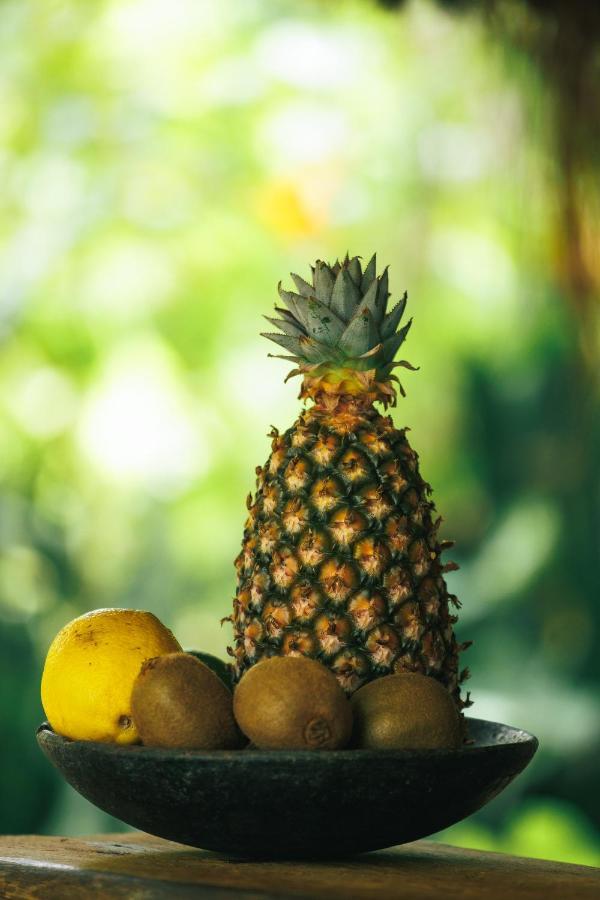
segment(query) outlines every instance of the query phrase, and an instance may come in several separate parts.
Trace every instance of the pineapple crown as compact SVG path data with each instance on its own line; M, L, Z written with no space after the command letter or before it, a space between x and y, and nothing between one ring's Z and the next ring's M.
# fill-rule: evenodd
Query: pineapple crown
M279 295L286 308L275 307L280 318L264 317L283 333L271 332L262 334L289 352L285 355L277 354L272 355L295 362L299 367L289 373L288 378L298 374L304 374L302 397L322 398L324 394L339 398L340 394L363 395L370 402L380 400L386 405L395 403L395 390L390 382L396 381L403 396L405 391L392 371L397 366L415 369L411 364L403 360L395 362L394 358L412 325L412 318L403 327L399 327L407 303L407 292L388 313L388 271L387 266L379 277L376 273L376 258L375 253L364 270L358 255L330 265L318 259L312 269L312 284L292 273L297 292L288 291L278 286Z

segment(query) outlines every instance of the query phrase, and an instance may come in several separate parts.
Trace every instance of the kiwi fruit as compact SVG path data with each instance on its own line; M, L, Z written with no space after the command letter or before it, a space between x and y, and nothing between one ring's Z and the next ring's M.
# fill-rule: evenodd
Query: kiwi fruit
M214 750L239 748L245 743L233 716L232 694L215 673L195 656L187 653L176 652L146 660L134 684L131 703L132 717L144 745L168 748Z
M214 655L203 651L191 650L187 650L186 652L198 659L216 674L220 678L230 691L233 691L233 682L231 665Z
M234 713L237 723L254 747L261 749L322 750L344 747L349 741L352 730L352 713L349 701L331 671L315 660L304 657L273 657L259 662L245 673L234 692Z
M401 673L381 677L370 682L357 690L351 698L354 721L352 743L355 747L373 749L418 749L457 748L462 742L461 723L453 699L443 685L433 678L415 673Z

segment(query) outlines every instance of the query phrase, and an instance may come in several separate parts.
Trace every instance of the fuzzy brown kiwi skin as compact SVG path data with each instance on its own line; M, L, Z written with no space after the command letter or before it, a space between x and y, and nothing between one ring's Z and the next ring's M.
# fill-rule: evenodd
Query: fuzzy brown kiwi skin
M348 700L333 674L318 661L304 657L272 657L256 664L245 673L234 692L234 712L237 723L254 747L261 749L315 750L339 749L347 745L352 732L352 710Z
M458 747L462 742L461 722L454 703L447 689L433 678L416 673L400 673L382 677L366 684L355 692L351 699L354 718L352 746L364 749L450 749Z
M214 655L203 651L198 651L193 649L189 649L185 651L203 663L219 677L230 691L233 691L233 686L232 665L224 661L220 658Z
M164 748L212 750L240 748L246 743L234 720L231 693L215 673L195 657L187 653L172 653L150 659L145 662L134 684L131 706L133 719L144 745Z

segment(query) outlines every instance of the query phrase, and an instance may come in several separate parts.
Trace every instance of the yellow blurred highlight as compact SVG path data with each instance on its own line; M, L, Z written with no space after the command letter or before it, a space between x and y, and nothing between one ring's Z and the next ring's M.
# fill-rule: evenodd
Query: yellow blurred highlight
M269 181L256 196L256 207L259 220L273 232L289 239L294 239L314 236L323 230L328 222L325 208L315 208L314 204L309 203L296 182L286 178Z

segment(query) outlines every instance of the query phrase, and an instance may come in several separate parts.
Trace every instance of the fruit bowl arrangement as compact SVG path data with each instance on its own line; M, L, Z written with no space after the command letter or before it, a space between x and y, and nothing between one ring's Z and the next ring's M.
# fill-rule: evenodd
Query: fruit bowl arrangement
M238 857L259 859L333 858L380 849L419 839L449 826L475 812L507 786L527 765L537 748L537 740L525 732L498 724L472 719L467 722L473 743L451 750L338 750L322 752L245 750L241 751L184 751L67 740L43 725L36 735L43 751L74 788L95 805L137 828L168 839Z
M377 277L375 256L364 269L358 256L339 263L315 262L310 283L293 274L296 292L278 289L283 305L270 321L279 331L264 335L282 347L303 378L301 396L313 403L283 435L273 428L271 456L257 472L256 493L249 496L231 622L234 631L229 664L202 652L184 652L172 633L149 612L118 609L93 611L66 625L50 646L42 679L42 702L49 722L38 730L39 745L68 781L93 803L134 826L194 846L247 857L325 857L382 848L423 837L461 820L495 796L526 766L537 748L536 738L515 728L464 717L471 698L460 691L470 672L459 666L459 654L470 645L455 638L459 599L448 591L444 575L458 566L440 559L452 543L437 536L441 522L405 432L374 407L396 405L395 366L414 369L406 360L393 361L413 321L401 326L407 294L388 310L388 271Z

